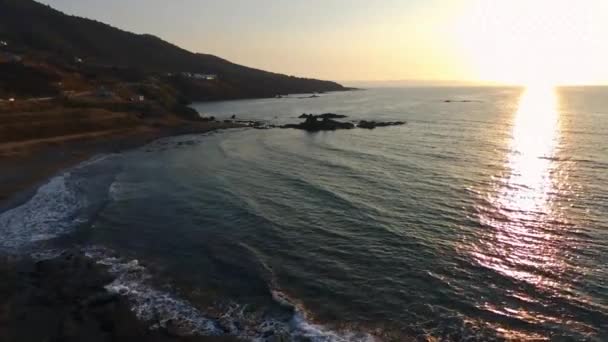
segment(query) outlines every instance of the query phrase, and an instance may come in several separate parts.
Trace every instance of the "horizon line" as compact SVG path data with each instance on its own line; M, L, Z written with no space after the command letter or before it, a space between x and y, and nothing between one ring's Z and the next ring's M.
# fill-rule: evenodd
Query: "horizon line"
M349 80L336 80L334 81L342 84L355 83L383 84L388 85L401 83L403 85L427 85L431 86L435 85L454 86L483 86L526 87L528 84L507 82L489 81L452 80L442 80L420 79L406 79L384 80L355 80L351 79ZM608 86L608 83L556 83L552 86L559 87L604 87Z

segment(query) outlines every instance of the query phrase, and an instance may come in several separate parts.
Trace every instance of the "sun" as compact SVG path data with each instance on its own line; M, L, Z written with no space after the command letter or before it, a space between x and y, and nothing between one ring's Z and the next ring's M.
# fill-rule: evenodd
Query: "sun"
M602 43L602 38L608 31L608 5L606 1L584 0L575 3L564 0L518 0L500 1L470 0L465 4L454 28L455 39L471 70L479 80L518 84L539 87L560 84L588 84L603 81L606 57L608 56L608 47Z

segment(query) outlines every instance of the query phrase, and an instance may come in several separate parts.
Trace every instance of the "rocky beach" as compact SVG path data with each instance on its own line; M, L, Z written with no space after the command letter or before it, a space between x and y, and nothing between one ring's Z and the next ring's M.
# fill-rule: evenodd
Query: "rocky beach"
M52 341L78 342L83 341L122 341L181 342L237 341L228 337L204 337L187 335L177 324L168 321L163 327L153 330L148 327L156 322L142 322L136 316L125 298L106 290L106 286L115 278L107 272L107 267L98 264L77 250L64 252L49 259L35 259L31 257L0 256L0 276L3 280L0 286L0 340L27 342Z

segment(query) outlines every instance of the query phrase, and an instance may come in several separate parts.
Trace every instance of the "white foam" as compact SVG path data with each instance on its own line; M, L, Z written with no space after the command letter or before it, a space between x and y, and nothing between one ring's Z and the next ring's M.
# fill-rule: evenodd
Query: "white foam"
M107 196L108 187L113 180L120 164L121 159L115 158L118 163L113 161L115 155L99 155L76 166L69 171L53 178L47 183L39 188L29 200L23 204L0 214L0 250L16 253L22 252L36 242L49 240L70 232L79 225L86 223L95 211L101 208Z
M108 291L127 297L131 304L133 310L140 320L152 323L152 328L166 327L169 322L180 327L181 331L191 335L198 334L208 336L222 335L223 331L217 326L213 320L206 317L186 301L175 297L169 293L157 290L146 284L146 280L150 278L145 269L137 260L126 261L109 255L107 251L98 248L87 250L86 255L91 258L96 259L98 263L109 267L109 272L117 278L105 287Z
M38 241L51 239L67 231L80 222L75 217L78 211L86 206L86 199L79 196L67 184L70 173L53 178L50 182L40 187L35 195L27 202L22 205L0 214L0 249L14 250Z
M181 332L191 335L213 336L226 335L234 336L247 341L262 342L275 341L275 336L281 336L290 341L333 342L372 342L377 340L372 336L364 333L348 332L335 332L321 325L311 323L306 318L304 312L295 305L284 295L277 291L272 293L275 299L285 306L293 307L295 312L291 319L283 320L277 318L259 317L254 313L248 311L246 306L233 303L225 306L219 315L207 315L196 308L190 303L170 293L158 290L147 284L150 276L145 268L136 260L129 261L113 256L111 251L97 247L88 249L84 254L100 263L109 267L109 272L117 278L105 287L108 291L125 296L131 303L133 312L142 320L151 323L151 329L166 328L169 323L179 326Z
M82 162L74 167L74 169L81 169L113 158L115 158L120 155L115 153L114 153L111 153L107 154L102 154L96 155L87 160Z
M274 299L282 305L289 306L294 308L294 314L289 324L289 334L292 339L316 342L373 342L378 340L374 336L364 333L349 331L336 332L322 325L312 323L307 319L305 310L282 292L274 290L272 293Z
M292 337L300 338L304 338L314 342L372 342L377 340L373 336L363 333L348 332L336 333L320 325L309 323L304 317L301 312L296 312L291 322L292 329L291 334Z

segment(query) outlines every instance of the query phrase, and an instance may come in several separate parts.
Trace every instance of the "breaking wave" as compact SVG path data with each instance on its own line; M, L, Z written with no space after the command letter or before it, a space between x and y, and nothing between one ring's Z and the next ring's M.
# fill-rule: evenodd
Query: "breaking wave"
M102 208L107 198L108 189L117 171L118 163L107 162L111 155L91 159L83 163L67 172L53 178L47 183L39 188L35 194L26 202L21 205L0 214L0 250L13 253L24 252L37 243L55 238L62 235L73 231L76 227L89 221L93 214Z
M129 301L133 311L139 319L149 324L151 329L177 329L183 335L219 336L226 335L257 342L274 341L277 336L294 341L333 342L371 342L377 340L367 333L333 331L324 326L313 323L306 319L303 309L294 304L288 297L278 291L273 291L273 298L280 304L294 309L291 317L261 317L247 310L247 305L232 303L223 304L218 312L206 313L187 301L169 292L157 289L149 283L153 277L138 260L127 260L117 256L111 251L102 247L93 247L85 249L85 255L106 267L115 280L106 286L107 291L126 297Z

